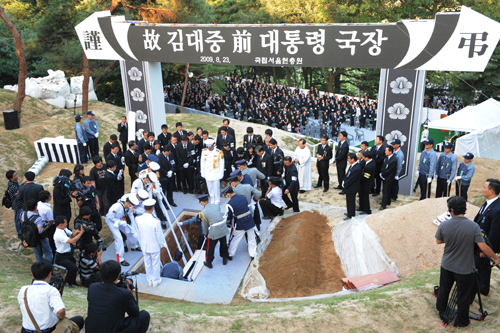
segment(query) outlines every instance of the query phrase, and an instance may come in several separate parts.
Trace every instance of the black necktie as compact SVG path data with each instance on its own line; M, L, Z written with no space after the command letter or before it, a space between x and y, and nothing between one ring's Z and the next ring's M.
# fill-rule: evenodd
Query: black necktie
M487 205L487 201L485 201L481 208L479 212L480 215L483 215L484 214L484 210L485 210Z

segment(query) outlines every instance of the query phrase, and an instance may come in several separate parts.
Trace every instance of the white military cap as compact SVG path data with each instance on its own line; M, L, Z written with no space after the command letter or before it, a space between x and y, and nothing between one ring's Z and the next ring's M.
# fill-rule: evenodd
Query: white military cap
M160 168L159 164L155 162L150 162L149 164L149 168L153 171L158 171Z
M129 194L127 198L127 202L128 200L133 206L134 204L134 206L139 204L139 200L135 194Z
M153 172L149 172L147 176L148 176L148 177L151 181L152 182L156 182L158 179L155 173Z
M216 143L215 142L213 139L207 139L206 141L205 139L205 143L207 146L211 146Z
M137 193L142 200L145 200L149 198L149 195L147 191L143 189L140 189Z
M145 207L151 207L155 205L156 201L155 199L148 199L143 202L143 203Z

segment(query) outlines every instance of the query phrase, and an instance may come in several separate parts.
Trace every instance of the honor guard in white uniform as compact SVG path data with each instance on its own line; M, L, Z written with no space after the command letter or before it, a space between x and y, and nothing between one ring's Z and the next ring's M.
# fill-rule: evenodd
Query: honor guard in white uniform
M134 207L134 215L137 216L143 215L146 212L143 204L145 200L149 199L149 194L146 190L142 189L140 189L137 193L137 198L139 199L139 203L138 205Z
M206 180L208 192L210 196L210 204L220 204L220 181L223 177L224 171L224 153L220 150L214 147L215 143L213 139L209 139L205 141L207 148L202 150L201 159L201 176Z
M161 225L159 220L152 215L156 201L153 199L148 199L144 201L144 205L146 212L145 214L137 217L137 222L139 238L140 243L143 244L142 249L146 274L149 286L155 287L161 283L160 273L161 269L160 252L162 247L167 247L167 246Z
M116 253L118 254L121 265L126 266L130 265L124 258L124 243L120 231L124 233L131 244L131 249L134 251L141 251L136 235L133 231L132 222L134 218L133 213L133 206L140 204L135 194L129 194L111 206L105 218L107 224L114 237Z

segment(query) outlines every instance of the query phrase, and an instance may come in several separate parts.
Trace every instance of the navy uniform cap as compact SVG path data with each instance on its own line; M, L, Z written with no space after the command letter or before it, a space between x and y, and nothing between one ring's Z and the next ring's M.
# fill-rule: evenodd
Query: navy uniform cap
M208 201L209 195L207 194L203 194L205 195L201 195L196 198L200 201Z
M244 159L240 160L239 160L234 163L237 165L241 164L245 164L248 162Z
M231 172L230 177L235 177L242 174L242 171L239 169L235 169L235 170Z
M228 186L227 186L221 190L221 195L225 195L227 192L231 187L229 184Z
M157 155L153 154L149 154L147 157L149 161L155 162L159 162L159 159Z
M396 139L392 141L391 144L392 145L397 144L401 145L401 141L398 139Z
M76 115L75 117L75 121L77 121L77 122L81 120L81 116L80 115Z
M462 157L464 157L464 159L473 159L474 157L474 155L473 154L469 152L470 153L468 153Z
M434 140L430 138L428 139L424 142L424 145L428 145L432 144L432 145L434 144Z
M446 142L443 144L443 148L450 149L454 148L453 147L453 143L452 145L450 142Z

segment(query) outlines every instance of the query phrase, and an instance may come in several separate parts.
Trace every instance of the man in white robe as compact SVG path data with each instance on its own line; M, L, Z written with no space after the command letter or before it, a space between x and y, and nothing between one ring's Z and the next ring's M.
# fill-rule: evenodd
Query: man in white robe
M163 247L167 248L167 246L161 225L159 220L152 215L156 201L153 199L148 199L143 202L146 212L146 213L136 218L140 243L142 244L142 250L144 258L144 264L149 286L155 287L161 283L161 279L160 275L161 271L161 263L160 258L161 248Z
M298 176L300 187L300 193L303 193L312 189L312 177L311 158L311 154L310 150L306 145L306 140L304 139L299 140L299 145L295 150L293 158L298 170Z

